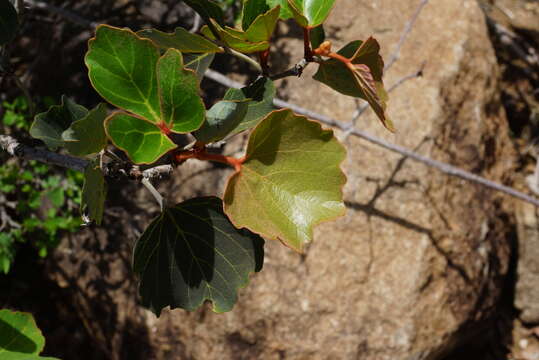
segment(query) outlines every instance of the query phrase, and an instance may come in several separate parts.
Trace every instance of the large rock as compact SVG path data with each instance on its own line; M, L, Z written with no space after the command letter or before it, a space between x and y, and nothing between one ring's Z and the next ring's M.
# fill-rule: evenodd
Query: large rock
M344 192L349 211L344 218L318 227L315 240L302 256L273 241L267 242L264 269L251 280L232 312L220 315L211 312L209 305L196 312L164 311L160 319L137 307L127 259L114 254L122 230L103 241L104 231L98 231L96 247L109 255L84 254L85 242L80 242L70 256L60 250L56 255L59 266L69 270L70 266L93 269L66 278L64 269L55 276L61 286L78 289L74 307L83 317L88 336L93 337L106 358L137 357L137 340L148 351L141 358L174 359L328 359L399 360L437 359L479 329L495 307L508 266L507 217L509 199L469 183L450 177L355 138L347 138L348 156L344 169L349 179ZM496 62L482 14L474 0L431 1L424 9L402 49L400 59L385 77L388 86L418 69L425 60L424 78L409 80L390 94L389 112L399 132L390 135L369 112L359 120L358 127L386 139L501 182L511 170L512 158L504 115L498 98ZM419 0L341 1L337 3L326 30L337 48L352 40L376 36L382 45L385 58L389 58ZM311 65L302 78L281 81L280 95L310 109L347 121L356 108L355 100L338 94L309 78L316 69ZM225 177L213 177L208 182L209 166L194 162L190 172L181 167L174 190L179 200L193 193L200 195L214 192ZM282 26L276 65L284 67L302 58L302 41L296 26L289 23ZM103 311L86 304L92 298L108 304ZM137 205L157 211L152 199L147 197ZM120 229L130 228L131 218L124 213L117 218L125 222ZM118 221L109 215L108 224ZM132 334L143 333L138 340Z
M445 175L355 138L348 138L348 159L344 167L348 177L345 195L349 210L345 218L318 227L315 240L304 255L298 255L276 242L267 242L264 270L252 278L233 311L222 315L213 314L208 308L191 314L180 311L165 312L159 320L149 319L160 343L178 347L185 356L200 359L360 359L364 360L435 359L466 338L466 334L477 329L495 306L507 268L509 254L504 213L508 199L477 186ZM423 78L408 81L392 93L389 112L398 130L396 135L388 134L370 113L359 120L358 127L378 136L499 181L510 171L512 155L503 111L498 98L496 60L488 38L484 20L475 0L432 1L425 8L402 49L400 59L387 74L386 83L390 85L418 69L423 61L427 61ZM374 34L382 44L384 55L388 58L419 1L381 0L374 2L338 1L326 29L336 46ZM338 94L309 78L316 69L309 67L301 80L287 79L279 93L293 102L346 121L356 108L355 100ZM285 38L278 42L282 57L289 55L291 63L302 58L302 43L296 30L284 28Z

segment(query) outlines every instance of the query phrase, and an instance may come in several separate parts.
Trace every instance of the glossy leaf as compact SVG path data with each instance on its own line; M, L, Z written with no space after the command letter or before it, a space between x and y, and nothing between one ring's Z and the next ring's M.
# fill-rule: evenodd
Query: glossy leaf
M334 6L335 0L288 0L289 6L296 22L304 27L316 27L324 23Z
M273 110L275 109L273 105L273 98L275 97L276 91L273 81L268 78L260 78L252 84L241 89L229 89L225 94L223 100L234 100L238 101L250 99L246 113L243 119L229 134L232 135L254 127Z
M221 8L218 4L213 1L209 0L184 0L184 2L200 15L208 24L210 18L216 20L220 25L224 25L224 17L223 12Z
M85 117L88 113L87 109L77 104L63 95L60 105L51 106L47 112L36 115L33 123L30 129L30 135L35 138L42 140L46 144L48 148L54 151L59 147L64 145L64 141L62 134L75 122Z
M237 127L244 118L248 108L248 101L228 101L224 100L216 103L209 109L206 115L206 120L201 128L195 132L193 134L198 141L206 143L212 143L223 139L228 135Z
M92 161L86 168L84 172L84 182L82 190L81 213L90 220L95 222L97 225L101 225L103 216L104 207L107 191L107 185L98 161Z
M89 50L84 60L89 70L89 76L93 86L101 96L114 105L154 122L159 122L161 115L157 83L155 72L157 62L160 54L158 49L151 40L141 38L128 29L120 29L101 24L97 29L95 38L89 40Z
M194 71L184 69L183 59L181 53L174 49L169 49L159 60L157 64L157 77L160 97L160 102L162 118L160 122L166 124L167 128L176 133L187 133L198 129L204 121L205 107L199 95L199 82Z
M353 68L349 67L341 61L333 59L328 60L321 63L317 72L313 78L329 86L340 93L350 96L362 98L368 102L384 125L389 131L394 131L394 127L391 120L386 113L387 103L388 97L384 87L382 78L383 74L384 64L379 52L380 48L378 43L374 38L369 38L365 42L355 41L348 44L337 53L351 60Z
M308 120L304 117L295 115L291 110L280 110L272 113L255 128L249 139L245 161L240 171L235 173L229 180L224 196L225 212L237 228L245 227L266 238L277 239L297 251L301 251L304 244L312 240L314 226L321 222L337 218L345 213L342 189L346 180L340 166L345 157L345 149L336 139L331 130L322 130L320 124Z
M38 354L43 350L45 343L45 339L36 324L32 315L28 313L16 312L3 308L0 312L0 359L5 360L55 360L55 358L49 357L42 357Z
M242 13L242 28L244 31L247 30L252 23L258 16L263 14L269 10L266 0L244 0L243 4Z
M179 27L176 28L174 33L167 33L154 29L148 29L137 32L137 35L143 38L147 38L153 41L159 48L164 49L174 48L184 53L211 53L224 52L221 48L212 42L199 35L191 33L183 28Z
M13 6L9 0L0 0L0 46L4 45L13 40L17 32L18 28L18 15L16 10Z
M107 110L105 104L100 104L92 110L83 118L72 123L71 126L62 133L62 138L64 141L64 145L70 153L76 156L83 156L100 152L107 145L107 138L104 129L104 121L107 115Z
M202 54L184 54L183 58L185 63L185 68L193 70L196 74L199 82L203 79L205 73L208 69L215 58L215 54L211 53L206 53Z
M108 136L116 147L124 151L134 163L141 164L149 164L154 162L169 151L177 147L157 126L142 119L130 115L126 113L116 112L106 119L105 124L105 129Z
M279 18L283 20L285 20L289 19L293 17L293 14L291 10L287 0L266 0L266 2L269 8L273 8L278 5L280 5L280 11Z
M215 312L230 311L237 300L237 290L248 283L250 273L260 271L263 263L263 239L247 230L235 228L223 212L221 199L213 197L190 199L166 210L150 224L136 244L134 252L134 270L140 277L139 291L142 299L142 304L158 315L165 306L194 310L201 306L205 300L211 301Z

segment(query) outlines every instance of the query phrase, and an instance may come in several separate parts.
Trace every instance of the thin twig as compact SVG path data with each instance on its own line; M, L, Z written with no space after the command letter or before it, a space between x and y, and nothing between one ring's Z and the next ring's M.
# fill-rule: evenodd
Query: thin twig
M429 0L421 0L421 1L411 19L407 22L395 49L385 66L384 71L389 70L392 66L399 58L401 49L408 36L416 22L422 10Z
M83 172L90 162L84 159L62 154L55 153L47 150L36 148L19 143L15 138L7 135L0 135L0 148L12 156L23 158L29 160L33 160L78 171ZM174 169L172 165L160 165L140 171L138 166L129 164L126 170L105 164L103 169L106 176L115 178L122 177L126 177L130 179L138 180L143 178L152 179L161 178L171 174Z
M296 64L291 68L283 72L270 76L269 78L274 81L284 78L292 76L299 77L301 76L304 70L309 64L306 59L302 59L299 63Z
M386 141L355 128L349 123L347 124L326 116L276 98L273 103L279 107L290 109L297 113L343 131L350 131L351 135L361 138L383 148L397 153L436 169L450 176L454 176L486 187L509 195L532 204L539 207L539 200L533 197L518 191L512 188L489 180L452 165L426 157L406 148L386 142ZM223 75L211 70L205 74L209 78L228 87L241 88L242 84L229 79Z
M161 211L163 211L165 207L165 200L161 194L157 191L151 182L147 178L143 178L141 182L150 192L157 202L159 204Z
M248 63L250 65L256 70L261 73L262 73L262 68L260 64L255 60L248 56L242 53L230 48L226 46L222 46L225 52L236 57L241 60Z

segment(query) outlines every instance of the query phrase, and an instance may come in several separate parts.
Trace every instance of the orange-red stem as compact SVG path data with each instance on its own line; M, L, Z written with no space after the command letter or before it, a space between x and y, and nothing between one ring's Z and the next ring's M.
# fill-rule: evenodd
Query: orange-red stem
M236 158L222 155L218 154L213 154L207 153L204 149L200 151L194 150L181 151L175 155L176 162L180 163L188 159L194 158L200 160L213 161L223 163L232 166L236 171L240 171L242 165L245 161L245 157L240 158Z

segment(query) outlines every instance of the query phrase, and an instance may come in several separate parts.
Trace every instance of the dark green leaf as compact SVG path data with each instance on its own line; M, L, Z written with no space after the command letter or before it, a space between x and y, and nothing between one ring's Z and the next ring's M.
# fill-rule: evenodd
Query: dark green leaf
M151 40L141 38L128 29L120 29L101 24L97 29L95 38L89 40L89 50L84 60L89 70L89 76L93 86L101 96L112 104L156 123L160 121L161 115L156 76L156 65L159 58L159 51Z
M324 22L330 13L336 0L288 0L289 6L296 22L304 27L316 27L324 23Z
M247 30L252 23L258 16L263 14L269 10L266 0L245 0L243 5L242 14L242 28L244 31Z
M210 19L214 19L218 23L224 27L224 19L223 12L220 6L216 3L212 1L208 0L184 0L184 2L200 15L208 24Z
M343 215L345 211L342 188L347 180L340 167L346 155L345 149L336 139L331 130L322 130L320 124L296 115L290 110L282 110L273 112L255 128L249 139L245 161L240 168L229 180L224 197L225 211L236 227L244 227L267 238L276 239L300 252L305 244L313 239L313 227L321 222L331 220Z
M353 66L349 67L344 63L338 60L332 59L320 63L319 69L313 78L327 85L340 93L350 96L362 98L368 102L384 125L389 131L394 131L393 123L386 113L386 110L388 97L384 87L382 78L383 74L384 64L379 52L380 48L378 42L371 37L364 42L358 41L354 41L348 44L337 53L351 60Z
M141 277L139 290L142 300L142 304L158 315L165 306L194 310L201 306L205 300L213 301L213 311L220 312L230 311L237 300L237 290L247 284L250 273L260 271L263 263L263 239L247 230L235 228L223 212L221 199L213 197L192 199L167 209L150 224L136 244L134 252L134 271Z
M12 40L15 36L17 32L18 28L18 15L16 10L13 6L9 0L0 0L0 46L4 45Z
M311 45L312 49L317 49L325 40L325 32L322 24L310 30L310 37Z
M117 112L108 117L105 122L105 129L109 138L110 138L114 145L124 151L134 163L141 164L149 164L154 162L169 151L177 147L157 126L142 119L121 112Z
M92 110L83 118L72 123L70 127L62 133L62 138L64 141L64 145L70 153L76 156L83 156L100 152L107 145L107 139L103 124L107 114L105 104L100 104Z
M48 148L54 151L59 147L64 145L64 141L62 137L63 132L69 128L72 124L74 122L83 118L88 114L88 110L82 106L79 105L64 96L62 96L61 105L54 105L46 112L36 115L33 123L30 129L31 136L44 141Z
M198 142L211 143L224 139L233 130L237 127L244 118L248 108L248 100L238 101L230 101L224 100L218 102L207 111L206 120L200 129L193 133Z
M230 133L231 135L254 127L273 110L274 110L273 101L276 91L273 81L268 78L260 78L252 84L241 89L229 89L225 94L223 100L234 100L239 101L249 99L248 108L244 118Z
M43 349L45 344L45 339L36 324L32 315L28 313L16 312L3 308L0 312L0 359L5 360L59 360L51 357L42 357L38 355Z
M216 55L212 53L206 53L204 54L184 54L185 68L195 71L199 82L203 79L205 73L210 66L213 61Z
M101 225L107 191L107 185L98 161L92 161L86 168L84 172L84 182L82 190L81 213L90 220L95 222L97 225Z
M194 34L180 27L176 28L174 33L166 33L153 29L148 29L137 32L138 36L152 40L156 45L162 49L174 48L184 53L209 53L224 52L221 48L212 42L199 35Z
M157 64L157 76L160 98L162 121L170 131L178 133L186 133L191 132L199 128L204 121L205 107L199 95L200 90L199 86L199 82L194 71L184 69L183 59L181 53L177 50L173 49L169 49L159 60Z

